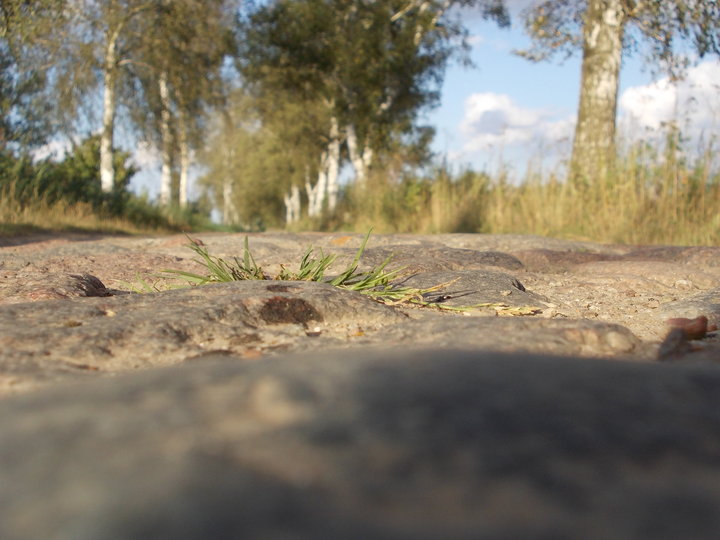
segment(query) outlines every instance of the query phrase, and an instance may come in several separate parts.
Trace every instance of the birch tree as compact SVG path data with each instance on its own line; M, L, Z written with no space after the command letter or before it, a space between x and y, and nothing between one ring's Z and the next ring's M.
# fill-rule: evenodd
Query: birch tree
M681 54L684 45L700 58L708 54L720 54L720 4L715 0L547 0L533 5L524 14L526 28L533 41L533 47L519 53L533 61L544 60L556 54L568 56L582 50L582 67L580 87L580 98L570 168L571 178L589 180L601 178L611 170L616 156L615 147L617 99L621 63L624 55L643 48L646 60L653 68L667 72L674 78L682 77L684 68L689 64L689 56Z
M113 163L115 120L118 104L116 91L120 78L123 74L123 65L132 62L133 48L138 46L139 36L137 30L133 33L131 23L144 12L152 7L153 2L148 0L77 0L66 3L65 8L71 31L67 35L72 36L65 61L75 62L79 69L72 70L81 73L80 80L86 79L81 71L83 64L101 74L103 95L102 104L102 123L100 143L100 174L101 188L103 192L111 192L115 186L115 173ZM76 88L85 99L91 88L87 83ZM65 80L65 85L72 85L75 81ZM63 80L62 76L57 80Z
M412 133L420 111L437 103L439 87L447 60L462 41L464 32L458 20L447 16L452 1L389 1L363 2L343 0L279 0L262 5L250 15L243 27L239 65L244 78L256 95L281 90L295 99L320 103L326 110L322 149L316 157L317 181L305 183L309 216L319 215L324 206L333 211L338 199L338 173L345 158L349 158L357 182L363 183L378 154L390 145L390 141ZM504 9L501 3L480 2L487 7L486 16L498 16ZM284 200L296 200L289 193Z
M323 135L327 121L327 110L316 102L298 102L280 93L267 94L261 97L249 95L244 88L239 88L230 95L230 106L221 112L216 122L216 130L202 153L202 162L208 172L201 180L201 185L207 190L218 208L227 209L225 224L240 224L244 227L255 227L259 221L270 227L295 223L300 217L301 203L309 200L305 186L310 179L318 177L318 163L315 159L326 147Z
M444 0L440 1L412 0L413 1L375 3L370 12L359 12L345 24L343 35L348 37L347 52L352 55L356 43L363 42L362 51L369 51L361 62L342 62L350 68L343 73L343 79L349 81L362 80L363 74L371 83L365 86L366 93L341 83L347 109L351 112L346 123L344 132L348 154L358 184L363 185L379 152L391 145L391 139L413 132L417 116L421 110L433 107L439 100L439 90L448 58L464 47L466 34L458 11L454 7L474 3L483 18L495 20L501 27L509 24L508 14L503 3L495 0L467 1Z
M118 106L117 87L124 75L127 64L132 61L132 53L138 42L136 19L153 5L152 0L43 0L36 2L9 0L3 3L4 11L13 15L12 19L23 31L26 42L34 52L31 62L33 67L44 74L48 83L48 93L52 94L53 114L60 130L68 133L79 128L80 112L90 110L94 101L91 97L100 87L102 94L102 103L100 117L100 175L102 192L111 192L115 186L113 160L113 145L116 111ZM91 113L90 122L96 120Z
M157 138L162 158L160 186L160 203L167 206L174 197L182 208L187 204L188 180L192 148L198 146L206 129L205 119L210 108L224 104L226 83L221 72L223 61L233 50L232 25L238 2L233 0L158 0L154 9L147 17L148 36L143 43L133 70L137 84L129 91L143 96L134 111L135 122L150 139ZM178 171L179 183L175 197L171 194L172 179L174 171Z

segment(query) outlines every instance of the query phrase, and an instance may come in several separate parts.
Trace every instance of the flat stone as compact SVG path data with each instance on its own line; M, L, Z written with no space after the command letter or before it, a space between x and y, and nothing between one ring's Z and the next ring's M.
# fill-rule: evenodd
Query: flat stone
M654 349L643 346L642 342L626 328L616 324L585 320L535 318L531 317L490 317L486 316L456 317L438 314L427 314L420 319L384 329L381 339L369 337L364 340L368 344L413 347L447 347L506 352L523 351L530 353L545 353L577 357L632 358L636 360L648 360L653 357Z
M443 287L426 295L427 300L436 301L438 305L455 307L468 306L485 303L500 303L511 306L532 306L541 308L547 305L549 299L528 291L520 281L511 275L499 272L478 270L465 270L463 271L425 272L414 275L400 281L401 286L406 286L421 289L426 289L445 284Z
M9 270L4 271L0 270L0 304L9 304L58 299L66 299L84 297L106 297L112 294L98 278L87 273L81 274L46 273L37 271L27 270L17 272Z
M397 245L389 247L368 249L364 254L365 263L371 266L376 266L391 257L391 264L388 268L404 267L409 273L483 269L496 268L510 270L518 270L523 268L521 261L512 255L493 251L479 251L466 249L407 246L408 245Z
M557 273L567 271L580 264L591 262L611 260L618 257L615 255L585 251L558 251L547 249L525 249L527 250L514 251L512 254L521 261L524 267L530 271L541 272L550 272Z
M596 276L610 276L623 279L641 278L654 280L659 286L689 290L705 289L716 286L720 281L720 267L699 268L695 266L678 262L656 261L637 261L615 260L584 263L573 268L572 272L579 275Z
M658 319L663 320L680 317L693 319L701 315L705 315L708 319L709 323L714 324L720 327L720 288L716 288L696 294L688 298L665 304L657 314Z
M134 294L77 301L51 301L0 306L0 393L23 391L54 380L116 373L122 371L176 364L213 352L233 352L256 359L263 354L307 347L325 347L345 341L347 333L361 327L370 332L378 327L404 321L407 317L393 308L379 304L362 295L320 283L263 281L246 281L146 294Z

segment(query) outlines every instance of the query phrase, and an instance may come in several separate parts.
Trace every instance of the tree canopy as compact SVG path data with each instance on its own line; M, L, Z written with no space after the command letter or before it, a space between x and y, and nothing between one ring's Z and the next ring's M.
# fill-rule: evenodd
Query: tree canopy
M330 209L335 207L337 176L342 161L349 160L358 182L364 182L373 164L397 142L419 133L417 124L420 112L439 103L439 92L448 58L463 47L466 32L459 19L448 8L461 2L429 1L278 0L264 4L249 12L242 22L238 65L246 91L260 99L260 122L271 122L276 110L274 99L290 99L314 111L325 110L316 119L317 138L320 142L312 168L318 175L316 186L306 185L311 215L319 210L326 191ZM482 7L482 14L507 25L507 14L501 2L475 2Z

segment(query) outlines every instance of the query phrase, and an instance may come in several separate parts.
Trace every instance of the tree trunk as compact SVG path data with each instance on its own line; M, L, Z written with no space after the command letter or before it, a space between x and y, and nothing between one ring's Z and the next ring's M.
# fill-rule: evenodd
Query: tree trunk
M284 196L284 202L286 209L286 224L291 224L297 222L300 218L301 206L300 189L296 184L291 187L290 193Z
M179 144L180 160L178 204L182 208L186 208L188 201L188 187L190 160L190 151L187 130L187 122L185 117L185 113L181 112L178 117Z
M321 161L318 173L318 179L314 187L306 180L306 190L308 197L308 216L313 217L321 215L324 200L327 192L328 168L329 155L327 150L321 155Z
M116 100L115 89L117 74L117 42L119 34L119 29L108 33L105 54L103 80L104 85L103 96L103 125L100 143L100 169L101 191L108 193L114 189L115 178L113 160L113 143L115 110Z
M625 14L622 0L589 0L584 21L583 36L584 40L580 100L570 167L570 178L582 181L591 181L604 177L611 169L616 158L615 135L618 86L622 55Z
M360 149L357 136L354 125L351 124L346 127L346 140L351 163L355 172L355 183L361 187L365 184L372 161L373 157L373 150L367 145Z
M237 212L233 200L233 185L229 178L223 182L223 189L222 196L223 200L222 217L222 224L227 225L236 224L237 220Z
M321 215L326 198L327 200L327 208L331 211L336 208L339 189L339 182L341 140L338 120L334 115L331 119L331 124L328 145L321 157L317 183L313 187L307 180L305 185L308 198L308 215L312 217Z
M158 82L161 105L161 123L160 127L161 135L161 140L162 166L160 184L160 205L165 206L170 205L171 197L172 173L172 149L173 145L171 127L171 108L170 95L167 78L167 72L161 71Z
M327 188L328 210L333 212L337 205L337 201L339 190L340 151L341 144L339 126L337 118L333 116L331 119L330 141L328 145L327 156L328 154L327 171Z

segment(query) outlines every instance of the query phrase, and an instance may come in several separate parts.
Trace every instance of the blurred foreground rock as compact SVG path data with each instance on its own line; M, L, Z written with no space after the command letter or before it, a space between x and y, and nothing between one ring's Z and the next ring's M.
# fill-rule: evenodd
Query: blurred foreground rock
M676 365L441 350L404 353L373 350L363 352L292 356L248 364L236 357L206 358L200 363L141 372L88 384L66 385L4 401L0 414L0 534L1 538L108 539L145 538L366 538L449 539L584 538L715 539L720 528L720 374L714 366Z

